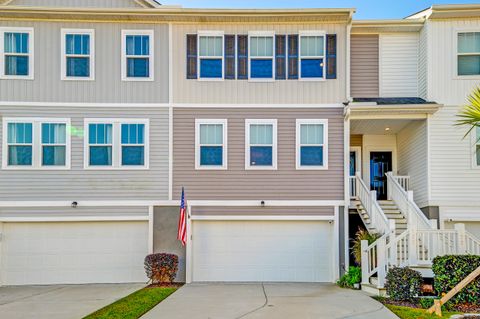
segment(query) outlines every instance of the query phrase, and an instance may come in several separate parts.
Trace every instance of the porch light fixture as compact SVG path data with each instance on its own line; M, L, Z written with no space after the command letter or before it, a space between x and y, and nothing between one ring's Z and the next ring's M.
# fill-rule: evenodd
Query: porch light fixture
M265 201L262 200L261 202L261 206L264 207L265 207Z
M77 208L78 204L78 202L74 201L71 203L71 207L73 208Z
M385 130L386 131L390 131L390 127L386 127Z

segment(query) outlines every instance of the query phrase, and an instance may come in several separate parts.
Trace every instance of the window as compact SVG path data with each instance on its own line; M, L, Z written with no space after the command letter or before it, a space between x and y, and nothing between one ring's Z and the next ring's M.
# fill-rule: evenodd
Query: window
M277 169L277 120L249 119L251 120L246 120L246 143L245 141L246 149L246 169Z
M34 50L33 39L33 28L0 28L0 61L1 67L0 74L0 78L22 79L33 79L33 71L34 59L33 54Z
M65 169L70 167L70 136L67 130L70 124L70 119L48 119L26 118L5 118L4 123L4 151L3 168L20 168Z
M312 79L316 80L325 78L324 66L325 64L325 37L324 33L313 31L305 31L300 33L300 79Z
M251 32L249 35L249 49L250 79L273 80L274 60L274 33L270 32Z
M328 157L328 121L326 120L303 119L297 120L296 129L297 150L296 151L296 162L297 169L327 169Z
M196 154L196 169L227 169L227 149L226 137L227 135L227 120L219 119L213 119L209 120L203 119L197 119L196 122L195 144Z
M461 76L480 75L480 32L460 32L457 36L457 75Z
M153 30L122 30L122 80L127 81L153 81L153 67L154 63L153 58L154 45L153 40Z
M62 80L94 80L94 30L66 29L62 29L61 33L62 67Z
M204 31L198 33L199 41L199 51L198 55L200 70L199 79L223 79L223 66L224 62L223 58L224 54L223 55L224 39L223 32L214 32Z
M85 130L86 134L85 143L85 168L106 169L117 169L121 168L126 169L148 168L149 148L148 140L149 128L149 121L141 119L85 119Z

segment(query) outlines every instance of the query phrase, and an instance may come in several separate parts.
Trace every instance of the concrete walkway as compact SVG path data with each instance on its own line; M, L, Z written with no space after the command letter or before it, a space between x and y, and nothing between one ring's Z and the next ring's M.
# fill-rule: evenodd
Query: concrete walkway
M90 285L66 285L44 286L22 286L0 287L0 319L7 319L79 319L143 287L143 284L94 284Z
M279 284L269 283L267 284L193 284L184 286L145 315L141 319L158 319L162 318L175 319L238 319L242 318L249 319L284 319L299 318L332 319L336 318L355 319L399 319L382 305L362 292L339 288L331 284L293 284L285 283Z

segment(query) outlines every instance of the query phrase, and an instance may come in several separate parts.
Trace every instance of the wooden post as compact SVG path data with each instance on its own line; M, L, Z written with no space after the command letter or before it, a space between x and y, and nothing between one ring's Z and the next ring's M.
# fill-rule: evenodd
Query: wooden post
M416 265L417 263L417 229L416 224L412 223L409 227L408 232L409 230L408 254L409 266Z
M465 228L465 224L461 223L460 223L454 225L454 229L455 229L457 233L458 247L458 254L466 254L466 243Z
M391 234L390 235L390 241L389 239L390 245L390 265L393 265L397 266L398 262L397 253L398 246L396 242L396 225L395 220L391 219L389 221Z
M459 283L449 292L445 295L439 300L435 300L434 306L433 306L426 311L431 314L434 312L439 316L441 316L441 306L443 305L456 295L459 292L479 276L480 276L480 267L479 267L471 273L466 277Z
M368 276L369 272L369 269L368 264L369 266L368 254L367 250L369 245L367 240L362 240L361 243L361 260L362 280L362 284L369 284L369 280Z
M392 198L392 189L391 185L390 188L387 182L387 196L388 200L391 200ZM386 173L387 177L387 181L389 177L393 179L393 174L392 172L388 172Z
M376 228L378 231L377 222L377 218L376 214L373 213L373 208L374 204L377 199L377 192L374 190L372 190L370 194L371 196L369 200L370 205L369 203L368 213L370 214L369 218L370 216L372 226Z
M386 276L386 267L387 263L386 256L386 238L384 237L380 237L382 238L378 239L377 246L377 265L378 269L377 273L378 277L378 288L384 288Z

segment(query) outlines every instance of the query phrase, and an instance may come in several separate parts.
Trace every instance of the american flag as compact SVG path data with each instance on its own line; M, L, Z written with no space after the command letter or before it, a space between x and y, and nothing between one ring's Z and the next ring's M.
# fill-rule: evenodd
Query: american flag
M181 203L180 210L177 239L181 241L183 246L185 246L186 242L187 231L186 228L186 210L184 192L184 188L182 187Z

